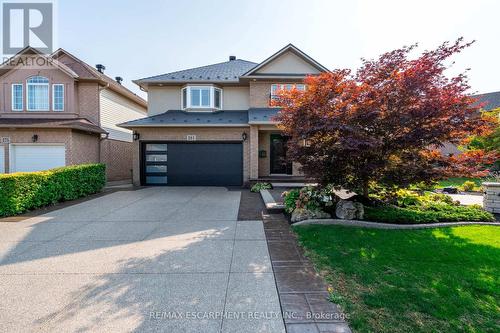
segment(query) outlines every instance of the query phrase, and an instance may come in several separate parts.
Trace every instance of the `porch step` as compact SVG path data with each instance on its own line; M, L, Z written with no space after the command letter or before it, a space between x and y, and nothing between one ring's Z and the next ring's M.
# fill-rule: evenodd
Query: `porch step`
M270 192L266 189L259 190L267 210L278 211L283 211L285 207L283 203L277 203Z

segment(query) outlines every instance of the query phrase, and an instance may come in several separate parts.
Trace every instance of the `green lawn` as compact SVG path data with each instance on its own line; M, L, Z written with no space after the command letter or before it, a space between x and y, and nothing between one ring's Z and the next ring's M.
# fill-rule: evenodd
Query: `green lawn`
M500 227L490 226L474 226L412 230L381 230L350 227L316 225L296 227L299 238L307 253L332 286L334 291L332 297L341 303L350 318L349 325L356 332L498 332L500 320Z
M474 191L479 191L481 186L481 182L484 181L480 178L474 178L458 177L456 178L450 178L445 180L439 181L436 187L436 188L440 188L452 186L454 187L461 188L464 182L469 181L473 181L475 184Z

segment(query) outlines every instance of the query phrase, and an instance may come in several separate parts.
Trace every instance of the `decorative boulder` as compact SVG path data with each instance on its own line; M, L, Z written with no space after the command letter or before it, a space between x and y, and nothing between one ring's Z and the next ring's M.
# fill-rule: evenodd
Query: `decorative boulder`
M363 219L364 213L364 208L362 203L344 200L340 200L337 204L335 213L336 213L337 218L341 219L350 220L357 219L359 220Z
M449 187L445 187L441 190L445 193L452 194L456 194L458 193L458 189L455 187L451 186Z
M304 220L313 219L324 219L331 218L330 214L318 209L319 210L314 210L314 211L301 208L296 208L292 213L291 217L291 221L292 223L299 222Z

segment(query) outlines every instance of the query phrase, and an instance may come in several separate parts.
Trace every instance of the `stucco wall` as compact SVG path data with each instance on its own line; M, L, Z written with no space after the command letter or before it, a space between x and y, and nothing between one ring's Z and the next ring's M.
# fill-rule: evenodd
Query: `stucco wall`
M284 74L318 74L319 72L317 69L292 52L289 51L284 53L270 63L266 65L259 69L256 73L265 74L277 74L275 73Z
M216 140L225 141L241 141L243 132L249 133L249 127L236 128L138 128L134 129L140 134L140 141L134 141L133 154L133 184L140 185L140 155L139 149L141 141L158 140L172 140L185 141L187 135L196 135L198 142ZM244 182L248 181L249 177L249 140L247 139L243 144L243 172Z
M169 110L181 110L181 86L176 86L154 87L152 86L148 88L148 116L150 116L163 113Z

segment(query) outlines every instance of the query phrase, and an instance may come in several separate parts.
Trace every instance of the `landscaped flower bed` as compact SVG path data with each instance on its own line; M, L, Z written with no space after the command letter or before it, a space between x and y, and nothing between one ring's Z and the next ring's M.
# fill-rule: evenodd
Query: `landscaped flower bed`
M391 192L380 190L375 194L371 195L368 199L358 196L353 196L350 200L358 202L357 206L363 203L362 215L364 220L376 222L403 224L434 223L442 222L479 221L495 221L494 216L477 205L467 206L462 206L447 195L430 192L422 192L406 190ZM341 200L336 194L332 187L327 186L323 188L307 187L297 190L288 191L284 193L284 200L286 212L292 215L291 221L295 222L301 219L314 218L320 218L339 217L338 207ZM300 214L300 218L293 218L296 214Z

